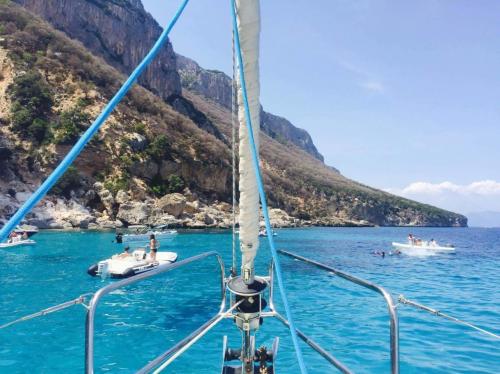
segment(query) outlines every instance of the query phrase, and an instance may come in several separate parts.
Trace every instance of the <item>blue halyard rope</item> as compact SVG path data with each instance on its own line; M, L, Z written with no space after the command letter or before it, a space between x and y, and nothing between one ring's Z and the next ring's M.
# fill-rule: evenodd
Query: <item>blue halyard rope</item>
M257 181L258 188L266 227L269 244L275 267L275 271L280 293L285 311L289 324L291 336L295 350L301 373L306 374L307 372L298 340L294 323L286 294L282 277L281 268L277 252L275 248L272 228L270 222L266 197L259 165L259 157L254 138L248 101L244 72L242 55L240 45L239 35L237 26L236 7L235 0L231 0L231 7L233 28L235 44L237 55L241 86L245 112L245 117L248 129L250 145L252 155L252 159Z
M183 0L181 5L170 22L167 27L162 33L152 48L141 62L135 69L111 100L92 124L86 131L48 178L44 182L18 210L5 225L0 231L0 242L4 240L9 234L46 194L61 177L76 158L81 152L91 138L99 129L132 86L140 75L155 57L168 38L170 32L185 8L189 0Z

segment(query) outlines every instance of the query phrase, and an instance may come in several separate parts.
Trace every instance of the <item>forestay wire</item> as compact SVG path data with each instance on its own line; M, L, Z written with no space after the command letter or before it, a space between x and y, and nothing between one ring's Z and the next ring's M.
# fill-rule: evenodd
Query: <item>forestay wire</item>
M269 244L275 267L275 271L280 293L285 311L289 324L291 336L295 350L300 369L303 374L307 373L296 331L283 282L282 277L281 267L274 243L268 210L267 201L262 178L259 163L259 156L254 137L248 100L245 79L242 53L240 45L239 34L237 26L236 5L235 0L231 0L231 8L235 48L238 65L239 78L239 82L241 86L244 106L246 123L248 128L249 140L253 163L265 222ZM260 124L255 125L260 127Z
M236 113L237 109L236 96L236 66L235 59L234 36L234 31L232 34L232 59L233 64L231 92L231 113L232 141L231 145L232 153L232 264L231 273L233 276L237 276L236 255L236 149L235 151L236 143Z
M168 25L164 30L152 48L123 84L116 94L109 102L93 123L85 132L57 167L44 182L17 211L4 226L0 231L0 242L6 239L10 233L20 222L26 214L30 212L62 176L80 153L93 136L100 128L114 109L128 92L140 75L157 55L161 48L168 40L168 35L184 10L189 0L183 0L181 5Z

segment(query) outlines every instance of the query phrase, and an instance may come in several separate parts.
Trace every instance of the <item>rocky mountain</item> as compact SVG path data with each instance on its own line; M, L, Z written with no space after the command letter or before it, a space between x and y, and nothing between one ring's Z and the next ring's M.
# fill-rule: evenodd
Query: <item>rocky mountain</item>
M185 227L229 227L231 220L231 154L228 140L231 130L231 114L227 108L197 92L183 89L181 94L170 94L167 100L153 89L135 86L116 109L96 137L89 144L46 199L27 218L28 222L44 227L111 227L134 224L169 224ZM119 69L108 64L104 56L92 53L82 44L12 2L0 2L0 155L0 219L8 218L58 163L111 97L125 78ZM274 221L278 225L402 225L457 226L466 224L466 217L395 196L347 179L293 143L279 141L261 131L261 157L264 178Z
M231 90L232 82L231 78L224 73L216 70L208 70L201 67L194 61L177 53L177 65L181 80L182 88L198 94L214 102L227 109L231 109ZM283 144L291 143L297 146L319 160L324 161L323 157L316 148L310 135L305 130L298 128L285 118L277 116L263 110L261 111L261 128L265 133Z
M55 28L64 32L72 38L78 40L94 54L105 59L109 64L125 74L129 74L151 47L161 32L161 28L151 15L145 11L140 0L74 0L70 1L56 0L14 0L24 7L52 24ZM139 83L165 100L172 100L171 95L178 96L181 92L181 76L183 85L187 83L189 74L196 74L197 84L192 81L189 88L229 108L231 104L231 80L224 73L202 69L193 61L174 53L172 46L169 42L141 77ZM286 119L264 112L262 126L265 132L281 141L290 142L304 149L318 159L323 160L322 156L317 150L307 132L294 126ZM182 107L190 104L182 102Z
M135 68L152 46L163 30L149 13L145 11L140 0L73 0L69 1L59 0L14 0L19 4L47 21L57 29L80 42L95 55L101 57L108 63L124 74L128 74ZM167 43L146 71L139 79L139 83L157 95L165 99L174 94L180 94L181 90L180 80L176 68L176 57L171 44Z

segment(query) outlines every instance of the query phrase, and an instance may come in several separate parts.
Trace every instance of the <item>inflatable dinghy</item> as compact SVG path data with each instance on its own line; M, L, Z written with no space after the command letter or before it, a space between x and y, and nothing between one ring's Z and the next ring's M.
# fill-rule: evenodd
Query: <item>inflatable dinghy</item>
M417 251L438 252L455 252L455 247L451 246L447 246L433 245L425 242L420 245L414 245L406 243L402 243L392 242L392 246L404 253L409 253Z
M127 255L125 254L115 255L109 259L101 261L96 264L91 265L87 271L90 276L99 276L104 277L109 276L115 278L124 278L136 275L148 271L152 270L160 265L175 262L177 259L177 253L173 252L164 252L158 251L156 254L156 261L152 261L149 253L148 255L144 249L138 249Z
M7 248L21 246L31 245L35 245L36 243L35 241L30 239L20 240L15 240L15 237L11 242L1 243L0 244L0 248Z

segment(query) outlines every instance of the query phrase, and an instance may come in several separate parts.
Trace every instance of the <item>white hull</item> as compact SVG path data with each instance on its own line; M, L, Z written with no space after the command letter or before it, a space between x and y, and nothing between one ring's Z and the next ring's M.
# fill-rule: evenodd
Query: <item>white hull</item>
M25 239L27 240L21 240L10 243L0 243L0 248L7 248L19 246L34 245L37 243L35 241L30 239Z
M440 252L445 253L454 252L455 248L450 246L424 245L413 245L401 243L393 242L392 246L404 253L425 252L433 252L437 253Z
M122 240L123 243L142 242L148 242L150 239L150 235L155 235L156 240L166 240L171 239L177 234L177 230L171 230L167 231L151 231L146 233L136 234L127 234L123 235Z
M109 259L101 261L89 268L88 273L93 276L109 276L117 278L123 278L139 274L153 269L160 265L176 262L178 255L174 252L157 252L156 257L156 262L151 260L150 254L144 255L147 253L141 249L139 250L135 250L129 257L122 258L116 255Z

